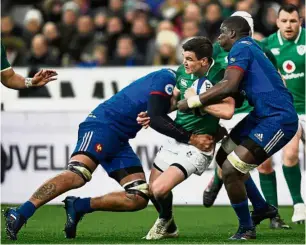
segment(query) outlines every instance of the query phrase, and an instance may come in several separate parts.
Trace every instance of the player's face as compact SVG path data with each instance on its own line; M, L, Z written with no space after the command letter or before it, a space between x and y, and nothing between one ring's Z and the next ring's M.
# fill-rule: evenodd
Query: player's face
M194 52L188 51L184 51L183 54L183 62L185 70L186 73L189 74L197 73L200 68L202 67L203 59L198 60Z
M298 14L297 11L295 11L291 13L285 12L283 9L279 14L277 21L277 25L281 33L282 37L288 40L292 40L296 38L299 32L299 29L301 25L301 19Z
M232 45L230 36L231 32L226 26L222 24L220 28L220 34L218 38L218 41L220 45L225 51L229 51L231 49Z

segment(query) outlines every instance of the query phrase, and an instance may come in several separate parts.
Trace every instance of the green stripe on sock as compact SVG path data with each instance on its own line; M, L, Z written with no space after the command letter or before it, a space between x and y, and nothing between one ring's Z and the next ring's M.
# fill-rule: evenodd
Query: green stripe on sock
M268 203L275 206L276 207L278 207L277 188L276 176L274 170L273 172L269 174L265 174L259 173L260 181L261 188L265 198Z
M284 166L283 164L283 171L289 190L294 204L300 203L304 203L301 194L301 173L299 164L298 163L292 167Z

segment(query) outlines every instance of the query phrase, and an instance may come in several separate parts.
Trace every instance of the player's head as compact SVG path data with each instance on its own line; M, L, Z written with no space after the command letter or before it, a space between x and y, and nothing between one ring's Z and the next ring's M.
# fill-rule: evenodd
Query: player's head
M296 38L298 36L302 22L302 20L299 14L299 10L296 6L291 4L286 4L288 5L283 5L278 12L277 25L283 38L284 38L288 40L292 40Z
M234 12L231 16L239 16L245 19L248 23L250 27L251 31L250 37L251 35L253 38L254 31L254 21L252 17L248 12L244 11L238 11Z
M229 51L232 47L235 41L236 41L243 37L249 36L250 34L251 29L248 23L243 17L237 16L232 16L223 21L223 22L220 28L220 34L218 38L218 41L220 45L225 51Z
M195 73L196 74L203 69L205 73L209 68L212 60L213 48L211 41L208 38L204 37L194 37L183 44L182 49L183 47L183 62L185 69L186 73L191 74Z

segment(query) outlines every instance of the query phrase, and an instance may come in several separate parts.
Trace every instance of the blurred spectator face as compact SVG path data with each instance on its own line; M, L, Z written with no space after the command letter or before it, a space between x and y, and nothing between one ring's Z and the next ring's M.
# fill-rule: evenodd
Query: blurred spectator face
M150 29L148 24L146 20L142 18L140 18L136 19L133 23L132 29L132 33L136 36L145 36L150 33Z
M77 28L79 33L82 34L86 34L90 33L93 29L93 23L92 19L88 16L82 16L78 19L78 23Z
M172 46L168 44L163 44L161 45L160 45L159 49L159 53L161 56L162 57L171 57L174 53L175 50L174 50L173 46Z
M118 39L118 43L117 50L119 57L128 57L132 55L134 51L133 44L133 42L131 38L126 37Z
M41 35L39 34L34 37L32 41L32 51L35 57L41 57L47 54L48 50L48 48L46 40L43 35Z
M183 38L188 38L192 37L197 36L199 32L199 28L197 22L193 21L187 21L189 22L184 22L183 24L183 28L182 32Z
M104 13L99 13L95 16L94 21L94 23L96 28L104 28L102 27L106 26L107 20L107 15Z
M221 18L221 9L219 5L217 4L211 4L207 6L205 19L210 22L213 23L217 21Z
M66 10L63 14L63 20L64 24L69 25L67 26L74 25L75 25L77 20L77 16L75 12L71 10Z
M285 4L292 4L296 6L299 6L302 1L298 0L285 0L285 2L284 0Z
M58 31L56 25L52 22L48 22L44 25L43 29L43 33L47 40L51 41L52 40L56 39L58 36Z
M121 10L123 6L123 1L121 0L111 0L109 6L112 11L117 12Z
M111 17L107 23L107 31L109 34L113 34L120 33L122 30L123 29L121 19L117 17L112 17L112 19Z
M257 32L254 32L253 35L253 39L258 40L256 41L260 41L264 39L264 37L261 33Z
M203 7L210 3L212 1L210 0L197 0L196 2L202 7Z
M201 20L201 11L199 6L195 4L189 4L186 8L184 12L184 20L186 21L191 20L200 22Z
M29 32L34 33L34 34L39 32L41 25L41 24L38 20L34 19L32 19L28 21L25 27L26 27L26 28Z
M174 26L173 26L172 22L165 20L166 21L161 21L159 24L157 28L157 32L159 32L165 30L173 31L174 30Z
M10 16L5 16L1 18L1 33L8 34L10 34L13 29L14 25L12 20Z
M239 11L245 11L250 13L251 11L251 3L249 1L245 0L241 1L239 1L236 5L236 10Z
M102 45L98 45L100 46L95 47L94 52L94 60L97 61L98 64L102 65L107 63L107 55L106 48Z
M269 25L274 26L275 26L277 18L277 12L273 7L269 7L267 10L266 20Z
M297 11L291 12L293 13L285 12L283 9L279 14L277 21L277 26L279 29L283 37L288 40L292 40L296 38L299 32L299 29L301 25L301 20Z

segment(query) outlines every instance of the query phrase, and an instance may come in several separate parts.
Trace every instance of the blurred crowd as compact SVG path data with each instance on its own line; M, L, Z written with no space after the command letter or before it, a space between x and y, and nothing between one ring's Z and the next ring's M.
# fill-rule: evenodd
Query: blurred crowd
M2 0L1 34L3 43L6 47L8 59L13 66L84 67L123 66L162 65L175 65L181 63L181 50L177 48L183 42L192 36L204 35L214 42L219 34L219 28L223 20L236 11L241 10L249 12L253 16L255 25L255 39L261 39L271 34L277 30L276 21L278 10L282 3L292 3L299 6L305 23L304 1L298 0L261 1L257 0L144 0L56 0L33 1Z

